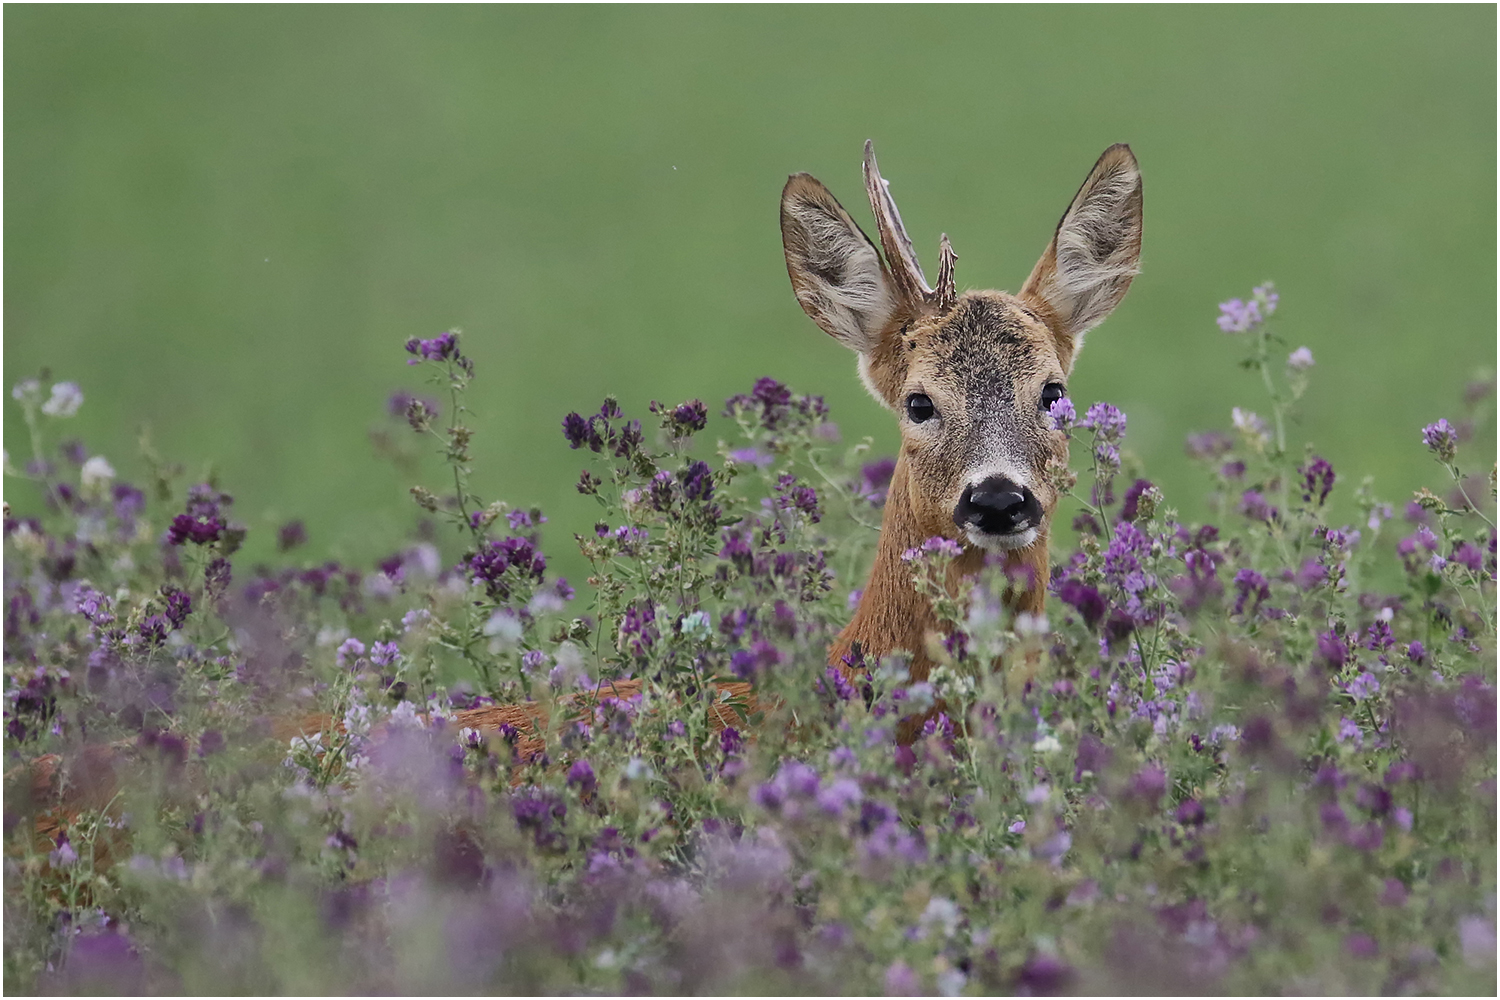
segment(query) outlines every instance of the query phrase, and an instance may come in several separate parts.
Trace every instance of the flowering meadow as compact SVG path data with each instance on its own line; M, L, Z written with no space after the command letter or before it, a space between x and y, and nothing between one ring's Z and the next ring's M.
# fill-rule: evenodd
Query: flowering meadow
M1185 523L1128 450L1128 416L1109 404L1061 399L1051 413L1073 442L1057 520L1075 526L1076 548L1055 546L1046 617L1012 613L1006 594L1026 585L996 563L952 591L941 582L958 546L936 538L904 557L946 630L929 638L932 675L912 683L903 657L829 667L826 651L861 595L894 462L840 437L823 402L766 377L720 406L697 401L566 415L554 444L581 458L577 490L598 499L597 523L563 526L470 489L472 465L485 455L464 417L489 389L453 332L408 342L406 360L428 384L392 399L402 432L442 453L444 478L412 485L414 531L375 567L306 562L300 523L281 528L279 566L247 565L229 482L189 482L171 462L143 448L145 480L131 483L66 433L88 387L25 378L8 404L31 430L33 454L5 458L14 500L5 512L4 980L8 992L217 993L1491 993L1496 989L1495 478L1488 454L1470 454L1493 420L1493 382L1477 382L1409 443L1432 454L1432 489L1392 498L1292 437L1315 358L1280 333L1275 290L1264 285L1203 323L1264 385L1185 445L1201 462L1213 523ZM558 578L547 556L575 544L591 566L587 580ZM903 719L918 720L910 746L894 738Z

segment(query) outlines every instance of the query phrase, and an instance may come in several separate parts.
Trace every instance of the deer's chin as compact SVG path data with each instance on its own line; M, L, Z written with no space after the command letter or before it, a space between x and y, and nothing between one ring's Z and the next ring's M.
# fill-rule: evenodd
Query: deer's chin
M964 531L966 539L976 547L995 552L1011 551L1024 548L1036 541L1039 533L1037 528L1033 527L1007 534L998 534L983 532L969 525Z

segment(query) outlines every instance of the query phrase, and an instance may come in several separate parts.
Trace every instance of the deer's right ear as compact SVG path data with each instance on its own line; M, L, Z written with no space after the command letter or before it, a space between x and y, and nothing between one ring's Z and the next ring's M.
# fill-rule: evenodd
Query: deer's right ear
M875 246L823 184L805 172L790 176L781 198L780 221L788 272L798 303L820 328L848 347L863 354L873 350L898 308L896 290Z

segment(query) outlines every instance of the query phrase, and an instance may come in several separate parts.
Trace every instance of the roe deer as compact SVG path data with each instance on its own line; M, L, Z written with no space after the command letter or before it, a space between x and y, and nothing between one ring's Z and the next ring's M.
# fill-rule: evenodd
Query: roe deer
M780 218L787 267L798 303L821 329L858 354L858 373L871 394L900 419L901 447L889 489L874 565L855 615L830 649L830 663L844 666L901 649L911 654L913 679L927 677L926 636L938 627L929 604L915 589L901 553L937 535L962 545L951 574L973 574L989 552L1001 553L1006 565L1030 575L1017 610L1041 613L1049 577L1048 528L1059 497L1046 472L1050 462L1067 463L1067 442L1048 411L1066 392L1066 382L1086 332L1103 321L1122 299L1138 269L1142 232L1142 188L1138 165L1127 145L1113 145L1100 157L1065 211L1051 241L1018 293L955 290L953 249L943 234L937 288L928 286L888 186L879 172L871 142L865 144L864 181L886 259L824 185L807 173L791 175L783 191Z
M1050 462L1067 459L1067 442L1047 411L1061 397L1085 333L1104 319L1123 298L1137 270L1142 230L1142 190L1137 164L1127 145L1113 145L1100 157L1062 217L1050 243L1019 292L956 291L953 250L943 235L937 288L929 287L868 142L863 173L886 259L824 186L805 172L791 176L782 192L781 223L787 266L798 302L819 327L859 354L858 373L874 396L900 417L901 448L888 494L875 561L857 612L828 652L834 666L899 650L911 652L913 679L927 677L926 638L938 625L929 605L917 592L901 553L936 535L953 539L964 547L951 572L972 574L992 551L1030 576L1018 610L1041 612L1049 577L1048 533L1058 497L1045 472ZM35 803L63 802L37 819L38 840L53 841L59 824L89 801L109 801L119 786L113 763L130 754L129 744L96 749L81 772L92 779L63 788L57 756L47 755L8 774ZM547 727L547 711L532 702L458 712L454 725L494 731L505 723L528 735L517 749L524 756L544 750L538 731ZM603 685L599 691L568 697L558 706L571 715L588 711L598 697L630 697L641 689L635 680ZM308 716L276 726L279 738L326 729L335 722L326 716ZM756 705L748 685L725 682L720 690ZM715 705L710 721L719 730L732 721L728 709Z

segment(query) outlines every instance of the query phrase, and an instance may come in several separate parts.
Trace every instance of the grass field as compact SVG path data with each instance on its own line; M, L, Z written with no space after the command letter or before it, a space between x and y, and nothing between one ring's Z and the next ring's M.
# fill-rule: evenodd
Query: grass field
M87 394L75 429L135 478L138 423L151 424L158 449L200 471L211 458L252 529L249 553L268 553L277 522L305 518L313 554L368 562L408 519L407 481L375 456L367 437L400 380L399 344L456 325L489 393L474 402L482 493L542 505L565 534L592 522L558 421L614 392L635 413L650 399L719 401L766 373L827 397L846 438L894 448L895 427L857 385L850 356L806 321L789 293L776 224L776 197L789 171L815 172L866 222L858 169L861 142L873 137L930 272L940 230L955 241L960 287L1017 287L1092 160L1111 142L1129 141L1143 165L1147 203L1144 272L1118 314L1092 337L1070 388L1079 404L1108 398L1131 415L1129 443L1188 514L1201 493L1180 453L1186 431L1227 424L1230 405L1259 403L1257 388L1214 323L1216 303L1273 278L1282 292L1283 335L1319 360L1305 422L1342 477L1375 474L1384 497L1403 498L1426 468L1418 428L1453 411L1464 380L1494 362L1496 77L1494 8L1002 8L13 8L5 13L5 368L10 383L45 366ZM24 429L13 419L4 432L9 453L26 455Z

